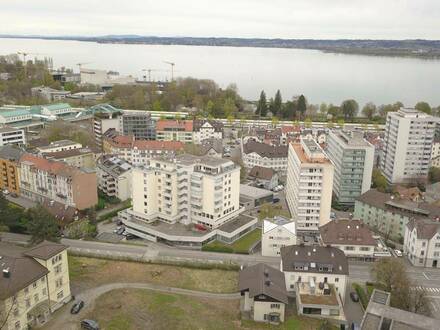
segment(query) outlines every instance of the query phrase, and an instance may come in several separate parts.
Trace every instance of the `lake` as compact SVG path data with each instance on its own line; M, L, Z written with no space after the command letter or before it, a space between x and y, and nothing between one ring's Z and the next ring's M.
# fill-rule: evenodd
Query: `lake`
M8 54L20 51L32 53L39 53L38 57L52 57L54 61L54 68L64 66L78 71L77 63L88 62L86 68L111 70L140 77L144 75L141 69L156 69L152 73L152 79L170 79L170 67L164 61L175 62L175 76L213 79L222 87L235 82L241 95L247 99L254 100L258 98L260 91L264 89L269 98L275 94L276 90L280 88L284 101L303 93L311 103L317 104L322 102L339 104L344 99L355 98L361 105L370 101L379 104L401 101L407 106L414 106L416 102L423 100L434 106L440 105L440 61L411 58L381 57L325 53L313 50L289 49L182 46L113 44L101 44L89 42L25 39L0 39L0 54Z

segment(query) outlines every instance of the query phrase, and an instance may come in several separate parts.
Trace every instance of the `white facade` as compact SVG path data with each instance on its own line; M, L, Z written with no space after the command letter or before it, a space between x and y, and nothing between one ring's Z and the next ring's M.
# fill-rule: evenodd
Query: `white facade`
M259 166L264 167L271 168L276 171L285 173L287 168L287 157L266 157L261 155L256 152L252 152L247 154L242 152L242 157L244 164L247 168L251 168L255 166Z
M95 138L96 141L99 146L102 146L102 139L105 132L109 129L115 129L116 131L120 131L120 121L118 117L116 116L112 118L104 118L96 116L94 118L93 126Z
M263 256L280 256L280 248L284 246L293 245L297 244L297 239L295 226L295 222L281 217L275 217L275 219L266 219L263 221L263 225L261 247Z
M132 166L128 163L116 157L108 157L104 156L99 159L96 169L98 185L98 188L108 196L117 198L122 201L129 199L132 195Z
M0 146L11 144L24 145L26 142L24 130L6 127L2 128L0 128Z
M296 223L298 231L318 231L319 226L323 225L330 221L334 167L318 144L312 140L301 140L301 144L290 144L289 147L287 176L286 195L286 200L292 216Z
M239 200L240 169L231 161L208 158L203 158L187 155L182 155L173 160L152 159L146 167L133 169L132 193L133 205L131 212L136 219L148 223L158 220L168 223L181 223L185 225L193 223L205 226L210 229L214 229L229 221L238 215L240 211Z
M381 169L388 182L393 184L406 182L419 179L423 180L427 178L431 157L431 151L437 119L429 115L414 109L401 108L398 112L388 112L385 128L384 146L381 161Z
M406 224L404 240L404 253L410 262L415 266L434 268L440 267L440 223L425 222L421 221L418 223L414 220Z
M63 151L76 149L80 149L82 148L82 144L73 141L67 140L58 140L60 141L55 141L50 143L49 145L41 147L38 147L37 150L42 153L50 153Z
M200 130L194 131L193 137L194 143L198 144L202 143L203 140L210 139L222 139L223 135L222 131L216 131L215 127L208 121L207 121L198 129Z

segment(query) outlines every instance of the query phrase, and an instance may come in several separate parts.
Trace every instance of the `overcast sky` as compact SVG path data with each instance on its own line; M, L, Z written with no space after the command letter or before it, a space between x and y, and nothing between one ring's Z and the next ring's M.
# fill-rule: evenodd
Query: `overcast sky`
M0 0L0 34L86 35L130 34L166 36L215 36L238 37L299 38L321 38L328 39L343 38L402 39L413 38L440 39L440 0L214 0L127 0L123 1L109 0L79 0L71 1L49 0Z

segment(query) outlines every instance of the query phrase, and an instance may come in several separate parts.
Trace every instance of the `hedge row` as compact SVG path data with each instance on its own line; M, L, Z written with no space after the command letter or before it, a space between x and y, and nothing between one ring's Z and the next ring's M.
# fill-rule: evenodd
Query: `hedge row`
M235 253L234 252L233 248L227 246L217 245L213 245L207 244L203 246L202 247L202 251L211 252L231 253Z
M369 300L363 287L360 285L356 283L353 283L353 286L355 290L358 295L362 305L364 309L366 309L368 305Z

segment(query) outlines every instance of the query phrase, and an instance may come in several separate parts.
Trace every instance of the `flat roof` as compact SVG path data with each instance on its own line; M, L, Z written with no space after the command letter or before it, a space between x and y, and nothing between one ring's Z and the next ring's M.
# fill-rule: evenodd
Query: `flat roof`
M259 188L248 185L242 184L240 184L240 195L243 195L252 199L257 199L273 195L272 191Z

